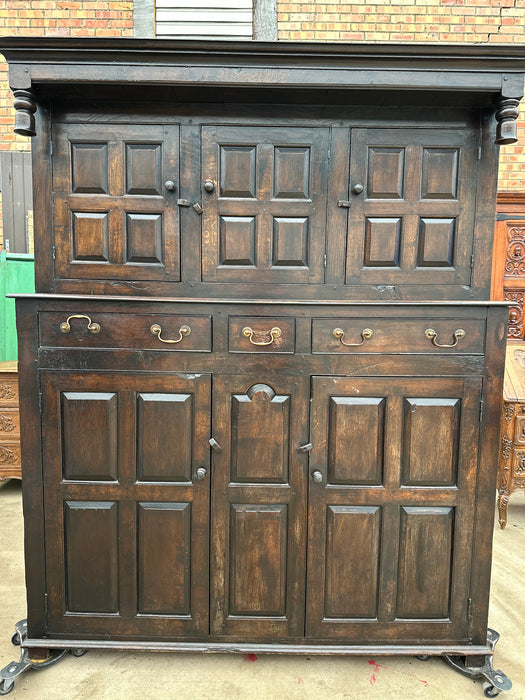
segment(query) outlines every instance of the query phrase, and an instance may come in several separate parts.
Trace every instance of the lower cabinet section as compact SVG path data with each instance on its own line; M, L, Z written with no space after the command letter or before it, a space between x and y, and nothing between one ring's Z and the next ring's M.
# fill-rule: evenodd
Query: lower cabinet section
M203 637L249 641L324 640L329 643L458 642L469 639L469 605L482 379L474 378L307 376L256 370L250 374L42 371L42 392L47 596L47 635L67 638L198 639Z

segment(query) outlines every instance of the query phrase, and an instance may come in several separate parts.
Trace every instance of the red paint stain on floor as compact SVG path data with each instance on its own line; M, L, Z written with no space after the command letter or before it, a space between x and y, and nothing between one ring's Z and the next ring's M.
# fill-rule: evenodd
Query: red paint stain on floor
M386 666L381 665L376 663L375 660L372 659L368 660L369 665L370 665L374 667L374 672L371 677L370 679L370 683L372 686L376 684L377 678L375 674L381 669L386 669Z
M244 655L244 660L248 662L253 662L257 661L258 658L256 654L252 653L250 653Z
M429 685L429 683L425 680L418 678L415 674L411 673L410 672L409 676L415 679L426 686L427 688Z
M298 678L298 684L304 684L304 680L302 678Z

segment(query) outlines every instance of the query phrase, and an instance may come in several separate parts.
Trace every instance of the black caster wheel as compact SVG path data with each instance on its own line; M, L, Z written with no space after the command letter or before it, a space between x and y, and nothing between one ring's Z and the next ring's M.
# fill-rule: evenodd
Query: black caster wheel
M483 684L483 688L484 696L488 698L490 698L497 697L500 693L501 691L489 682L488 681L484 683Z
M416 658L421 661L428 661L430 658L430 656L428 655L418 655Z
M86 654L87 650L85 649L78 648L76 649L72 649L70 650L71 654L75 657L80 657Z
M0 695L6 695L10 693L13 689L14 687L14 679L5 679L0 681Z
M11 643L15 646L20 646L20 637L18 632L15 632L11 637Z

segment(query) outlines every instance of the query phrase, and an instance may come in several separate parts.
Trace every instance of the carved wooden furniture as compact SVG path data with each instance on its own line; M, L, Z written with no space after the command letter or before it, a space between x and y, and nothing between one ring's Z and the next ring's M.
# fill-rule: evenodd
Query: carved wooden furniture
M506 300L514 304L509 312L508 340L521 340L525 339L524 328L525 271L525 193L514 192L512 193L499 193L497 200L497 217L495 229L493 264L492 298Z
M19 404L18 385L17 362L13 361L2 361L0 365L0 482L9 478L16 478L21 479L20 421L19 416Z
M25 477L28 614L27 648L32 651L77 647L274 652L452 654L466 659L464 671L485 676L496 689L508 688L508 679L489 670L495 636L487 633L491 548L507 308L489 300L498 143L513 142L525 63L522 50L510 47L422 47L219 43L114 40L4 39L16 101L18 132L34 136L36 295L18 299Z
M516 491L525 490L525 344L512 342L507 345L504 384L501 445L498 468L498 498L499 520L500 525L503 530L507 523L507 513L509 498Z

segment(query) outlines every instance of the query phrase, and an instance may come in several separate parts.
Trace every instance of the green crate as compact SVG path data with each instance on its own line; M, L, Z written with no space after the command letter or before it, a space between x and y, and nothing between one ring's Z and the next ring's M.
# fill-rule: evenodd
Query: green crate
M34 256L29 254L8 254L3 249L0 253L0 361L17 360L17 341L15 307L14 299L7 299L5 295L16 293L34 293L35 289L34 278Z

